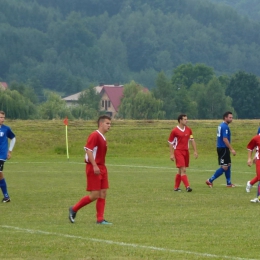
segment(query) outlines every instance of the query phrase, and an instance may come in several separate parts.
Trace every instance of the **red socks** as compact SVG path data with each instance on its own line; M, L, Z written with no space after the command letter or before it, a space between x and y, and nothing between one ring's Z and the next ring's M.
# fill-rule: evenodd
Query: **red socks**
M72 208L73 211L76 212L83 207L92 202L89 197L90 196L86 196L82 198L79 202L75 204Z
M254 185L258 180L258 176L257 176L251 180L250 183L252 185Z
M179 188L181 181L181 176L178 172L175 177L175 184L174 189L175 189Z
M106 200L102 198L98 198L96 204L96 209L97 215L96 213L97 221L100 222L104 220L104 212L105 208Z
M189 183L188 178L186 174L182 175L181 174L181 179L184 184L186 188L189 187Z

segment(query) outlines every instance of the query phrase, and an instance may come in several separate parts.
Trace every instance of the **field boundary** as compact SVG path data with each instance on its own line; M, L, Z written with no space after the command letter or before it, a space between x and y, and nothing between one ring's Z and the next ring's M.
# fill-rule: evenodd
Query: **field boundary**
M85 240L89 241L102 243L107 244L117 245L118 246L131 247L139 249L151 250L168 252L170 253L187 254L191 255L198 256L213 258L217 258L233 260L258 260L256 259L235 257L233 257L222 255L218 255L206 253L201 253L183 250L171 249L164 248L158 247L141 245L129 243L107 240L92 238L85 237L72 235L46 231L29 229L21 228L12 226L4 225L0 225L1 229L10 229L14 230L18 232L23 232L33 234L49 235L75 239Z

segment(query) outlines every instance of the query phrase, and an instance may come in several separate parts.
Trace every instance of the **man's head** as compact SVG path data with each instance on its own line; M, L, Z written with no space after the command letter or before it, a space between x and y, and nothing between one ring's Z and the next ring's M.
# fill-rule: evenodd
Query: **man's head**
M108 131L109 131L111 124L111 117L110 117L106 115L103 115L99 117L98 120L98 127L99 131L103 134L107 132Z
M224 122L228 123L227 124L231 123L233 119L233 116L232 112L228 111L223 114L223 118Z
M1 126L4 122L5 118L5 112L4 111L0 111L0 124Z
M178 119L179 124L186 125L187 123L187 115L185 114L180 114L177 119Z

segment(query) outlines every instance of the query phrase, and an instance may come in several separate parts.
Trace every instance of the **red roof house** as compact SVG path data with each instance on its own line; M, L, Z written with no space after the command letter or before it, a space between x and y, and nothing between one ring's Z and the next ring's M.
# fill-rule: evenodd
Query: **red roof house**
M0 89L5 90L8 88L8 84L5 82L0 82Z
M101 91L100 93L101 97L101 109L99 110L103 111L107 111L105 112L110 115L113 119L115 117L118 112L118 109L121 102L121 98L123 97L123 86L116 86L112 87L104 86Z

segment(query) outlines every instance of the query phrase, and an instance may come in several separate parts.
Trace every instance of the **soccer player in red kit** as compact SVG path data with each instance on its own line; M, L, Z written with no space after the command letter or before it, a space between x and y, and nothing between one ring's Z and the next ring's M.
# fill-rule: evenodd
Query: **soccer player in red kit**
M69 208L69 219L71 223L75 223L76 212L77 214L78 210L96 200L96 212L97 224L112 224L104 219L104 214L106 199L107 190L109 187L108 178L108 174L107 169L105 165L105 158L107 150L107 143L104 134L109 131L111 124L111 119L108 115L104 115L99 117L98 122L98 129L89 135L87 142L84 148L86 152L85 160L86 164L87 190L91 193L89 195L85 196L80 200L73 206Z
M171 132L168 140L170 151L170 159L176 163L176 167L178 168L178 172L175 177L175 182L174 191L181 191L181 189L179 188L181 181L184 183L187 192L191 192L192 190L190 187L187 175L186 174L186 169L189 165L189 142L190 140L194 150L194 155L197 159L198 155L195 141L192 134L192 130L187 126L187 115L182 114L178 116L178 126L174 128Z
M256 182L260 181L260 157L259 153L260 149L260 135L255 135L248 144L247 146L248 152L248 158L247 165L251 167L254 162L256 165L256 177L255 177L250 181L247 182L247 184L246 191L249 192L252 187ZM250 201L253 202L260 202L258 197L255 199ZM255 148L256 152L256 153L253 159L252 158L253 151Z

